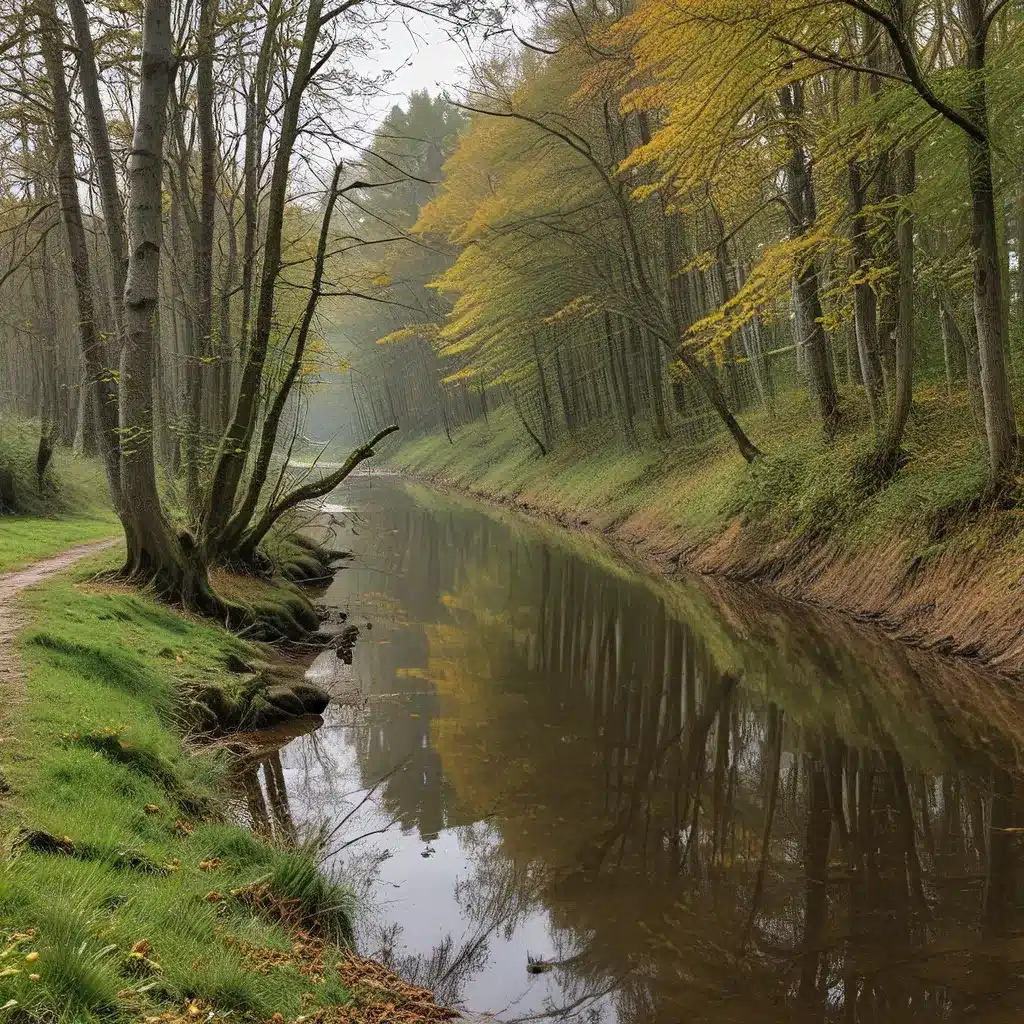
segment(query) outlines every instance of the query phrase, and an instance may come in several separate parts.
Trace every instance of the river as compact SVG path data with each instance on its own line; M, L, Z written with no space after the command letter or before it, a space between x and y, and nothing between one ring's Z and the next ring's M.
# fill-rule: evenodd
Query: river
M393 478L365 476L345 487L342 542L355 554L322 598L361 629L351 666L327 651L311 667L309 676L348 698L316 731L294 739L260 765L248 798L254 821L264 829L294 834L324 821L337 828L330 866L357 880L360 896L359 947L436 990L438 1000L492 1014L501 1022L546 1019L613 1024L696 1022L1019 1020L1024 1006L1024 949L1017 893L1024 800L1016 769L1024 725L1023 703L993 675L889 642L872 628L739 587L650 577L592 538Z

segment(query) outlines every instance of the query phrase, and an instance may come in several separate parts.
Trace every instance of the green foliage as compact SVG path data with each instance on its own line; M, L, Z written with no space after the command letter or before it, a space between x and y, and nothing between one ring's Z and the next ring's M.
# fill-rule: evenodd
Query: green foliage
M102 465L96 459L77 457L68 449L58 445L45 472L41 488L36 471L36 460L39 441L39 426L36 422L16 420L4 416L0 421L0 516L23 515L55 517L69 514L102 516L110 511Z
M315 839L286 856L278 856L274 858L268 882L275 896L293 909L295 920L304 928L316 931L338 944L352 943L353 937L354 898L351 891L337 880L326 876L320 865L320 845Z

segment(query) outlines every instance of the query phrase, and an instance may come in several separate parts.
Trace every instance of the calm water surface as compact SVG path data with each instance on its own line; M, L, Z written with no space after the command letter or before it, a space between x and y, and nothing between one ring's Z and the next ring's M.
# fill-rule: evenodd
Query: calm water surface
M319 731L292 740L250 779L249 807L260 828L299 834L324 820L336 827L334 864L360 880L364 892L359 947L436 989L438 998L510 1021L549 1019L593 1022L1012 1021L1024 1013L1024 947L1017 891L1024 804L1016 770L1024 722L1022 703L979 672L890 644L863 627L744 590L651 579L613 558L598 542L393 479L356 481L343 496L355 529L338 537L355 555L324 598L362 629L350 667L328 652L313 665L310 675L335 691L358 695L358 707L331 709Z

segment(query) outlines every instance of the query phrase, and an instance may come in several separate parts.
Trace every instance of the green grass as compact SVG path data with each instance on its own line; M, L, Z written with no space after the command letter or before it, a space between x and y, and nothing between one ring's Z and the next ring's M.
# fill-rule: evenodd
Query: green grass
M873 544L881 537L905 536L921 547L932 543L933 523L981 494L985 483L985 453L963 397L950 401L944 392L921 386L904 440L909 462L886 487L867 491L858 484L858 467L873 449L872 435L849 395L845 429L834 442L826 444L807 396L793 392L782 396L772 417L758 411L741 416L744 426L766 454L751 467L743 461L728 438L719 434L697 445L644 439L635 447L624 446L610 425L563 437L549 455L541 458L513 414L505 409L454 432L451 444L443 434L409 439L388 456L388 464L480 495L513 499L564 518L606 529L624 525L635 535L663 534L687 545L711 540L736 520L759 527L768 539L792 541L830 537L851 548Z
M108 516L53 518L0 516L0 572L11 571L60 553L77 545L119 535L122 527L112 514Z
M287 849L270 844L216 814L227 786L228 765L221 755L185 752L177 728L182 687L191 682L210 683L222 679L229 652L251 662L262 654L213 625L180 615L133 592L83 582L92 566L24 593L22 605L27 622L20 639L25 698L6 703L1 765L10 793L3 802L3 846L0 861L0 927L15 938L0 962L0 1006L12 998L19 1004L4 1019L31 1021L133 1021L195 999L241 1021L266 1021L276 1012L288 1019L346 997L336 978L315 986L291 961L262 972L255 970L245 946L291 950L295 933L274 910L286 905L291 922L338 942L351 935L352 901L346 888L318 872L316 848ZM75 855L34 852L16 839L21 829L70 838ZM264 894L255 902L230 893L240 889ZM144 957L132 956L132 947L143 941L149 945ZM216 857L219 862L212 871L199 868ZM213 890L225 897L213 903L206 898Z
M39 424L0 418L0 477L3 481L0 514L0 572L9 571L61 552L72 546L119 534L120 526L110 507L106 478L98 459L75 457L68 449L59 446L54 453L41 486L36 476L35 465Z

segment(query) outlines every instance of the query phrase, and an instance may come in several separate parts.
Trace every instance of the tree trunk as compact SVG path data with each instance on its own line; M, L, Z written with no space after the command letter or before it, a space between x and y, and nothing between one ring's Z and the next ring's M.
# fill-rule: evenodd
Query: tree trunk
M280 500L269 505L256 523L246 535L239 549L240 561L250 565L255 559L259 545L273 526L283 514L303 503L322 497L337 488L361 462L374 456L376 446L386 437L400 428L393 424L378 431L376 435L363 445L353 450L340 468L321 480L296 488Z
M992 484L997 487L1006 482L1014 466L1017 441L1016 426L1006 362L1007 339L1004 334L1002 291L988 123L986 87L984 78L985 56L984 5L981 0L965 0L965 12L969 37L967 67L971 75L967 112L982 137L969 134L967 140L969 182L972 206L971 241L974 259L973 300L978 339L981 385L985 408L985 419L989 453L989 471Z
M985 417L984 398L981 391L980 370L976 340L970 330L966 335L961 329L957 320L948 291L945 287L940 287L937 295L943 332L948 335L953 346L959 349L963 359L965 379L973 415L980 432L985 432Z
M309 0L302 43L291 81L291 88L284 103L280 135L274 161L268 205L262 276L253 332L242 371L233 418L221 444L201 528L203 537L216 539L231 514L238 488L253 438L262 387L263 371L272 330L275 290L281 267L282 235L291 158L298 131L298 121L302 95L309 82L314 50L320 33L323 0Z
M840 413L834 378L829 362L828 344L823 325L817 273L813 254L805 253L795 275L794 295L804 327L804 347L810 376L826 437L834 437L839 425ZM787 125L786 129L790 150L787 166L787 212L790 218L790 237L795 240L807 234L813 227L816 217L816 206L813 193L809 160L800 135L800 128L805 109L804 88L802 82L795 82L779 90L778 94Z
M289 368L263 423L260 446L245 497L238 512L220 534L220 543L215 551L209 550L205 552L208 557L229 555L248 526L257 506L266 481L283 412L301 369L307 342L320 300L332 216L339 196L338 188L343 166L340 162L335 169L322 219L310 291L297 335Z
M880 360L878 354L875 291L867 281L859 280L854 286L854 309L856 342L861 374L867 398L872 425L876 431L880 428L885 401ZM864 193L859 162L855 159L849 162L848 169L853 218L851 227L854 271L862 277L873 262L872 244L867 232L867 223L863 213Z
M552 446L553 424L553 418L545 371L538 344L536 333L532 334L532 342L539 388L541 411L541 419L544 436L545 447L550 450Z
M894 154L889 150L879 156L875 175L876 185L875 201L878 208L883 211L879 220L877 247L879 265L883 268L898 266L899 255L894 222L896 217L893 207L896 202L896 189L894 181ZM884 387L887 400L891 401L896 386L895 355L899 313L898 283L894 286L886 285L882 290L877 303L877 324L876 339L881 361Z
M693 376L733 438L741 454L748 463L754 462L762 453L741 428L731 411L723 393L717 381L707 368L684 344L679 351L679 357Z
M157 487L153 447L153 410L154 322L158 304L160 259L162 235L162 178L167 99L174 72L170 0L146 0L143 10L142 54L137 116L128 168L129 193L127 218L129 253L124 296L125 336L120 365L120 422L123 439L121 469L123 514L128 550L126 572L130 577L153 582L160 594L202 607L210 597L204 568L195 557L191 539L176 537L165 517Z
M217 390L218 404L218 417L217 429L220 434L226 429L230 419L233 394L232 385L234 354L231 325L232 293L236 276L238 253L235 213L236 198L233 194L225 209L228 250L220 299L220 327L218 339L218 366L219 370Z
M94 47L85 0L67 0L77 47L77 63L87 129L95 165L104 220L104 227L110 254L110 272L116 301L112 307L119 334L123 328L123 312L122 301L125 284L127 260L124 230L124 218L106 118L100 94Z
M190 428L196 430L189 447L191 455L187 469L186 508L192 518L201 516L199 480L204 447L203 399L210 391L208 378L212 345L213 303L213 247L215 218L217 141L214 117L214 86L213 71L218 0L201 0L196 55L196 114L200 155L200 202L193 238L193 276L195 363L193 374L193 389L188 397L190 405Z
M52 0L41 0L39 6L40 40L53 98L54 137L57 153L58 190L62 217L67 235L69 259L76 298L79 335L88 387L92 392L100 447L105 467L113 506L120 515L124 507L121 485L119 442L115 397L102 361L101 344L96 332L89 256L80 203L75 163L70 105L62 58L62 31Z
M281 15L282 0L271 0L267 12L267 19L249 92L246 96L245 141L243 172L243 204L244 224L242 270L242 301L240 347L242 361L246 361L251 313L254 274L256 265L257 235L260 201L260 175L263 157L262 144L269 94L269 72L278 23Z
M898 258L898 294L894 368L895 383L892 410L878 456L878 468L883 475L889 475L897 469L902 458L901 453L902 439L912 402L913 390L914 255L914 233L913 216L908 204L915 186L915 152L911 149L903 155L903 180L900 188L901 204L896 213L896 239Z
M1024 325L1024 184L1018 187L1016 198L1015 221L1016 234L1015 239L1015 245L1017 266L1016 271L1016 316L1019 331Z

